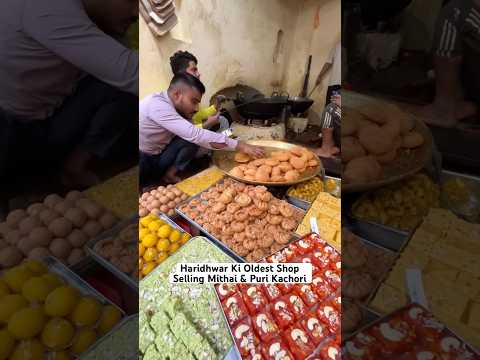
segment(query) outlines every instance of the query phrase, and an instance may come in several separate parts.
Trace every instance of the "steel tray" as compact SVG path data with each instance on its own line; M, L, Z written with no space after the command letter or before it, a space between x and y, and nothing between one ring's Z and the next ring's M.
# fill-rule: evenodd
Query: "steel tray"
M235 354L238 360L242 360L244 359L241 355L236 343L235 338L230 325L227 318L222 305L221 300L215 287L215 285L211 285L213 286L213 290L221 307L223 316L224 316L225 322L229 330L233 343L233 347L235 350ZM313 355L317 355L322 346L325 342L334 337L331 335L327 335L320 344L316 347L314 351L309 357ZM341 295L341 287L336 292L327 297L324 301L328 301L336 297ZM266 257L268 257L277 253L281 251L290 244L287 244L285 247ZM264 258L256 262L260 262L267 258ZM299 238L294 241L302 240ZM315 307L319 305L318 304L313 306ZM305 237L311 234L304 236ZM336 249L334 250L339 252Z
M179 208L183 204L191 202L193 199L200 198L201 194L207 191L211 188L219 184L223 183L224 179L222 179L216 183L212 185L203 191L196 195L191 197L177 206L175 210L178 214L186 220L192 225L207 236L213 243L228 255L233 258L238 262L246 262L246 260L232 250L224 243L208 232L199 224L193 220L189 218L186 214L182 212ZM304 210L293 205L291 206L302 212L305 217L305 212ZM290 243L299 236L292 232L292 238Z

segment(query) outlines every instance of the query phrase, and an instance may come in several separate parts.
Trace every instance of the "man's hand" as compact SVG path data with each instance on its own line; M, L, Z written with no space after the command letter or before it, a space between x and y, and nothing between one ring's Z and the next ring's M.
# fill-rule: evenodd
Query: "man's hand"
M219 113L218 111L215 115L209 116L205 122L203 124L203 128L208 129L209 129L214 126L219 124L220 111Z
M265 152L263 148L256 146L250 145L240 141L239 140L236 150L243 153L247 154L254 158L260 158L265 156Z

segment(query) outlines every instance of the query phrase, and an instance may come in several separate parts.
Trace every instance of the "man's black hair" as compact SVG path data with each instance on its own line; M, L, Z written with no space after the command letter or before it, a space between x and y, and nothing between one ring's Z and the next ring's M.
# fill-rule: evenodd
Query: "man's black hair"
M176 51L170 58L170 63L173 74L177 74L181 72L185 72L189 65L189 62L192 61L197 65L198 63L197 59L194 55L187 51Z
M171 89L178 85L183 84L192 87L196 89L203 95L205 92L205 87L201 81L196 77L192 75L185 72L182 72L175 74L170 83L169 89Z

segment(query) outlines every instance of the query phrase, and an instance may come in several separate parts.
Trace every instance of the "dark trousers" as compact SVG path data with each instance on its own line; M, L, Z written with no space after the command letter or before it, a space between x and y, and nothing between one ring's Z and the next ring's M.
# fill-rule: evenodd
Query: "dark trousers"
M63 161L71 151L78 148L86 151L101 158L105 157L127 128L138 127L138 98L134 96L116 89L92 77L88 76L80 81L74 94L67 98L60 108L49 119L24 122L0 110L0 178L9 170L15 172L13 167L18 168L27 163Z
M175 166L178 172L183 172L194 158L198 150L199 146L176 136L159 155L151 155L140 152L140 182L141 186L146 186L156 182L162 178L170 167Z

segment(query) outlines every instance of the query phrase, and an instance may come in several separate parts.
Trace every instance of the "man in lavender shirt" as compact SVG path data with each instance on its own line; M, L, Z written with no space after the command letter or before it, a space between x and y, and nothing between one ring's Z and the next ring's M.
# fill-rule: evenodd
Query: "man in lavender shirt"
M138 114L138 52L128 49L122 40L128 29L138 18L138 0L0 0L0 184L5 174L16 174L14 166L24 168L54 158L63 164L65 183L77 187L90 186L98 180L94 174L88 171L88 166L93 158L106 156L130 123L134 128ZM10 175L6 181L14 183Z
M179 181L177 173L185 170L197 152L198 146L214 150L224 149L229 150L235 150L246 153L254 157L260 157L264 155L263 148L249 145L240 141L231 139L225 135L196 127L192 124L191 119L198 109L205 87L199 79L187 73L179 73L174 76L167 91L152 94L141 101L139 111L140 184L145 186L152 182L160 180L166 183L174 183Z

